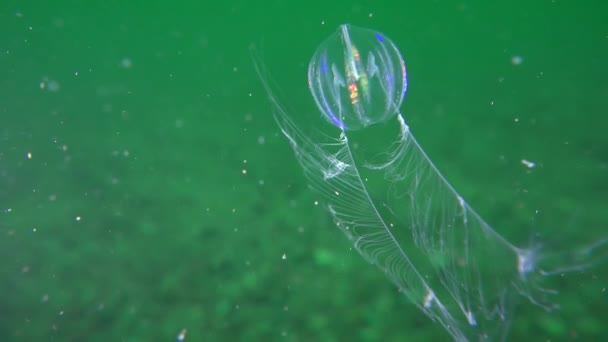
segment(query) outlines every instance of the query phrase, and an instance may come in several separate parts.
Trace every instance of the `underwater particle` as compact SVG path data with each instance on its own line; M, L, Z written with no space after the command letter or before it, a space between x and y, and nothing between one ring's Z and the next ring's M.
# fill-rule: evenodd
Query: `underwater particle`
M530 168L534 168L536 167L536 163L523 159L521 161L522 165L527 166L525 167L532 169Z
M178 335L176 340L179 342L181 342L185 340L187 333L187 329L183 328Z
M124 58L120 60L119 66L124 69L129 69L132 67L133 63L131 59L127 57Z
M517 66L522 64L523 62L523 58L522 56L516 55L511 58L511 61L512 65Z
M39 84L39 88L42 90L47 90L51 92L56 92L60 90L60 83L54 80L49 80L49 79L45 77Z

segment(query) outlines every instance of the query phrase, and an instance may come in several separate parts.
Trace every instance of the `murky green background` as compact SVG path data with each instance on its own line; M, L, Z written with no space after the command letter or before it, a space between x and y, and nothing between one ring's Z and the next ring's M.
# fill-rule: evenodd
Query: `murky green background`
M379 30L393 39L405 55L410 87L402 110L418 140L445 175L480 214L512 242L522 245L547 241L546 248L566 250L608 236L608 115L608 7L604 1L417 1L315 1L219 2L87 1L19 2L3 1L0 10L0 341L174 341L184 332L188 341L413 341L448 340L448 335L403 298L378 270L364 262L315 201L285 139L280 135L259 79L252 65L251 48L255 46L287 105L300 115L325 126L307 90L306 68L315 48L341 24L346 22ZM562 310L549 314L523 300L515 311L510 340L602 340L607 338L608 278L606 263L592 269L550 281ZM529 170L520 161L530 160L538 166Z

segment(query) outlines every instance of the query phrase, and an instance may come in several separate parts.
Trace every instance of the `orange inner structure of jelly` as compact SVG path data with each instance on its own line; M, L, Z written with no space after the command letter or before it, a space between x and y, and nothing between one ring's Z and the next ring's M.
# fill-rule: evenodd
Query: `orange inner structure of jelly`
M367 76L364 70L361 66L360 55L358 49L353 45L351 45L352 53L353 63L346 63L351 67L348 67L348 76L350 84L348 85L348 89L350 96L352 106L359 102L359 88L357 84L359 81L364 91L368 83L367 80ZM360 76L356 71L361 70Z

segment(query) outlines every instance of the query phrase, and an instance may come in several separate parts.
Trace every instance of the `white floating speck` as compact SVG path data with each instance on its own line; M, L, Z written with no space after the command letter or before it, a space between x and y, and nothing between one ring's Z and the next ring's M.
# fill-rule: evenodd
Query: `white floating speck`
M512 65L517 66L522 64L523 62L523 57L518 55L512 57L511 60Z
M522 165L526 166L528 168L535 168L536 166L537 165L533 162L523 159L521 161Z
M177 341L180 342L184 341L186 338L187 333L187 329L182 329L178 335L177 337Z

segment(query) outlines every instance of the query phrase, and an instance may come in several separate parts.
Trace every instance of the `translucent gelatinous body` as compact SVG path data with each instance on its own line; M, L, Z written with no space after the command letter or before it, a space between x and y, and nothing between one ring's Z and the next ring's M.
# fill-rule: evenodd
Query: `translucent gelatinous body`
M260 63L256 66L273 107L276 122L289 142L312 188L316 190L338 227L363 257L380 269L421 312L440 325L457 341L485 341L506 340L513 318L513 307L518 297L526 298L532 303L549 311L557 308L552 299L557 292L544 286L543 281L552 276L585 270L607 255L608 238L569 251L545 249L534 246L523 248L512 243L486 222L456 191L422 149L398 109L407 88L405 65L395 45L386 36L374 31L342 24L337 32L324 41L314 55L309 67L308 82L316 104L326 119L339 128L334 134L321 134L314 129L306 130L302 120L288 112L273 93ZM374 128L362 129L383 121L382 134L370 135Z
M326 119L338 127L351 130L360 129L375 123L384 122L397 114L406 92L407 82L405 63L398 49L390 39L378 32L346 24L340 26L339 30L322 43L315 53L309 65L308 74L309 87L318 107Z

